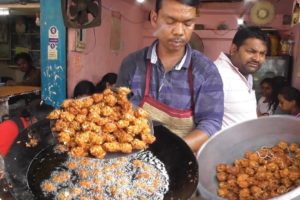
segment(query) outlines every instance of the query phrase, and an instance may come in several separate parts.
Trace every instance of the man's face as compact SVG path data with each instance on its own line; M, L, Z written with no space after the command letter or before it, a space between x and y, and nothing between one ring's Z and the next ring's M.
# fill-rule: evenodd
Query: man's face
M170 52L175 52L184 48L186 44L190 39L193 31L196 17L196 8L180 3L174 0L163 0L162 3L161 8L158 13L154 12L151 13L151 21L152 25L156 28L155 35L159 40L159 44L163 46L163 48Z
M19 70L23 72L27 72L28 71L30 67L28 62L26 62L28 61L22 58L18 59L20 60L17 60L16 64L17 64Z
M238 67L240 72L245 76L252 74L259 70L262 64L264 63L267 51L267 47L265 43L261 40L256 38L249 38L244 41L244 42L239 48L234 44L232 44L230 51L231 59L232 63L237 67Z

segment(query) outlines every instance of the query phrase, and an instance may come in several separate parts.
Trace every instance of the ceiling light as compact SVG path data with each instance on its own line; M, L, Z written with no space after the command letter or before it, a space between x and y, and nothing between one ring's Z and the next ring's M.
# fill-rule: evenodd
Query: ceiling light
M9 9L7 8L0 8L0 15L9 15Z
M139 3L144 3L146 1L144 0L135 0Z
M237 18L237 25L239 26L244 25L244 19L242 18Z

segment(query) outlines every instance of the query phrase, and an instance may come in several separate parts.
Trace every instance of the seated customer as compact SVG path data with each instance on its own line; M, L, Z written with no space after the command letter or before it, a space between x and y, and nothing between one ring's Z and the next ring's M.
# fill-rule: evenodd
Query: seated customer
M281 89L278 94L279 106L283 112L288 113L286 114L297 116L295 117L300 117L300 91L297 89L293 87L285 87Z
M34 123L45 118L53 109L53 107L45 104L40 105L38 101L33 101L28 107L24 109L18 117L13 117L1 123L0 124L0 156L1 154L4 158L5 157L9 150L11 146L22 131Z
M98 82L96 86L96 90L97 92L101 92L103 91L107 88L110 88L114 86L117 80L117 74L115 73L108 73L106 74L105 74L99 83Z
M14 61L18 67L18 69L22 72L24 72L24 75L21 82L16 82L12 80L8 80L6 83L6 85L21 85L36 86L40 86L41 84L41 74L39 69L37 69L33 66L33 62L31 56L27 53L23 53L25 52L17 54L14 58Z
M91 95L95 92L95 88L94 84L91 81L83 80L79 82L78 82L75 87L74 90L73 94L73 98L78 98Z

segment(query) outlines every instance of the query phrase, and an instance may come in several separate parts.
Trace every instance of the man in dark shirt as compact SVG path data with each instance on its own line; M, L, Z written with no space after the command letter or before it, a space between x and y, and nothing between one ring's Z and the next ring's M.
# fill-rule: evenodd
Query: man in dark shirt
M191 37L195 23L196 15L199 4L199 0L156 0L156 10L151 12L150 18L152 26L155 28L155 35L158 39L151 46L130 54L122 63L116 86L125 86L131 88L133 95L130 100L136 105L143 107L154 121L158 122L170 130L183 138L193 151L197 151L202 144L212 135L220 129L224 110L223 98L222 80L214 63L198 51L192 49L188 43Z
M20 53L15 56L14 61L18 67L18 69L22 72L24 72L23 80L21 82L17 82L10 80L5 83L8 85L21 85L36 86L40 86L41 84L41 75L40 70L35 68L33 65L31 56L27 53L23 53L25 52L21 53Z

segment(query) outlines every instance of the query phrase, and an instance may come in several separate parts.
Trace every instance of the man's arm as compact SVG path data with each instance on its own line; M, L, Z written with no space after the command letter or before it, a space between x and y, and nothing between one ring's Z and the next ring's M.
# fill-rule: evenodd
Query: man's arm
M203 68L196 68L194 72L194 91L195 97L194 115L195 129L188 135L184 139L194 152L197 152L203 143L211 136L221 129L224 112L224 98L223 85L221 77L215 65L211 61L207 61L201 64L207 65Z
M129 56L125 58L122 62L118 75L118 78L116 84L117 87L121 87L122 86L130 88L132 79L134 74L136 64L134 62L130 55Z
M192 132L183 138L184 140L192 150L193 152L197 152L202 145L207 139L208 141L209 135L204 132L198 129L194 129Z

